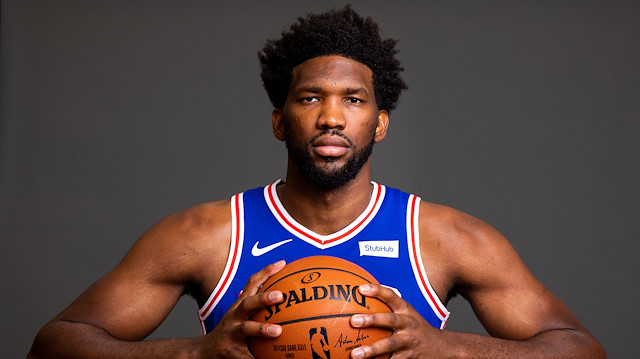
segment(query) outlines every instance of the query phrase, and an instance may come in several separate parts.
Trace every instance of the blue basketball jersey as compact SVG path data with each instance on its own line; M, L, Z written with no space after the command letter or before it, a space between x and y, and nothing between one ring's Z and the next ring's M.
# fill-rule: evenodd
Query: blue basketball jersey
M269 264L285 258L288 263L301 258L316 255L335 256L354 262L369 272L383 285L391 288L410 304L433 326L443 329L450 314L438 297L428 281L420 256L418 225L419 197L372 182L373 188L371 200L364 212L353 222L338 232L328 235L320 235L304 227L289 215L277 196L276 187L280 180L268 186L254 189L233 196L231 201L232 219L231 247L225 269L219 282L204 305L198 312L204 335L210 332L239 296L249 277Z

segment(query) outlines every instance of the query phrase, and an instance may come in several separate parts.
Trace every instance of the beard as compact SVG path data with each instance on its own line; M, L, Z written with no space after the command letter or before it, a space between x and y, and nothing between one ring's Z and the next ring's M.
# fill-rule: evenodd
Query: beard
M355 152L347 161L344 165L340 167L335 158L325 158L323 164L316 166L306 146L300 146L292 142L288 132L285 132L285 142L288 153L293 162L299 170L302 176L313 185L323 190L331 190L339 188L343 186L355 178L369 158L372 152L375 141L375 129L372 137L368 144L363 148ZM336 135L347 140L350 146L353 142L340 132L335 130L325 130L309 141L310 144L318 137L325 135Z

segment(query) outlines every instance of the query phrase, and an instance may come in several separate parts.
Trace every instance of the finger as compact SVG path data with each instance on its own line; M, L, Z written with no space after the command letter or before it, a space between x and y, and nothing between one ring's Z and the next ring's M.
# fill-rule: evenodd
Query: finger
M351 358L357 359L364 358L371 358L379 356L385 354L389 353L393 353L402 349L407 346L400 336L393 335L375 342L369 345L359 347L352 350L351 354Z
M260 271L252 275L247 282L241 295L241 297L245 297L253 295L257 293L260 288L264 283L267 279L282 269L286 264L285 260L281 260L267 266Z
M379 285L373 284L364 284L359 286L358 291L363 295L369 297L374 297L384 302L394 312L404 311L407 310L408 303L401 298L393 289Z
M260 293L247 297L242 300L237 307L235 311L239 318L245 319L258 310L268 306L277 304L283 302L283 295L281 291L269 291L271 292Z
M278 337L282 332L282 328L280 325L268 323L264 323L252 321L244 321L240 327L242 333L244 337L256 336L269 337Z
M391 312L380 312L382 313L360 314L353 315L350 320L351 325L355 328L377 327L390 329L396 331L414 326L413 325L411 317L399 315Z

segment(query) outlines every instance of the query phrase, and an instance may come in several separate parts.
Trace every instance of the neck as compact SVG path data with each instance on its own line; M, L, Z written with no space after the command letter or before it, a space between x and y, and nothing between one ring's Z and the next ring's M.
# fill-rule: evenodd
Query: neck
M285 184L278 186L277 192L281 202L287 211L294 219L307 228L321 235L326 235L337 232L352 222L365 210L371 199L372 186L370 176L369 162L367 162L363 167L357 177L343 186L335 189L319 189L301 177L294 166L289 165Z

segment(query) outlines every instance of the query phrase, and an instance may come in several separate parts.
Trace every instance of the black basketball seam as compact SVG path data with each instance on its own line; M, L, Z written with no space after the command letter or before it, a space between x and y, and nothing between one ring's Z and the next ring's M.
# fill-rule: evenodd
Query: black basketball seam
M338 268L326 267L315 267L311 268L307 268L294 272L291 273L275 281L270 285L261 291L265 292L274 285L282 280L283 280L293 275L298 274L302 272L313 270L331 270L345 272L360 278L364 280L368 283L372 282L357 273L352 272L348 270Z
M347 317L352 316L356 314L363 314L361 313L338 313L336 314L324 315L294 319L286 321L275 323L279 325L284 325L313 320L324 319L339 317Z

